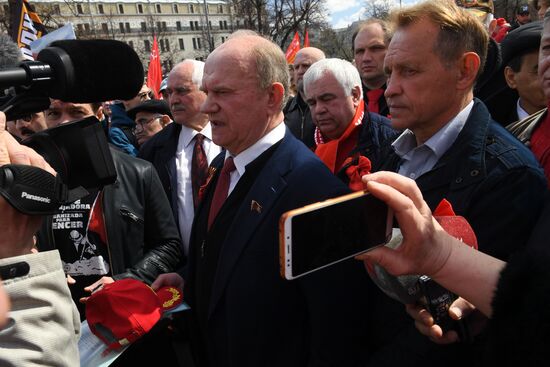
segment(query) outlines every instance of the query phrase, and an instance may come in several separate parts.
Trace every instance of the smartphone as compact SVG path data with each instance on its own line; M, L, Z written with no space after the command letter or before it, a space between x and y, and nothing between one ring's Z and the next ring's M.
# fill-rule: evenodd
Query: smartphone
M280 272L282 277L291 280L347 259L373 248L386 243L391 236L393 217L387 205L382 201L363 191L350 194L305 206L285 213L281 216L279 225L280 241Z

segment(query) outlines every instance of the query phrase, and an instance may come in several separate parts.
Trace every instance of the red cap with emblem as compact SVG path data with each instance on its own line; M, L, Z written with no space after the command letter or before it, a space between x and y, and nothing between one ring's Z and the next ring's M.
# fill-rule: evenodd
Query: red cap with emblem
M135 341L148 332L157 322L161 317L164 311L174 308L182 302L182 293L174 287L163 287L156 293L147 285L137 280L128 278L120 280L110 284L106 284L103 288L91 295L86 304L86 318L91 331L111 349L118 349Z

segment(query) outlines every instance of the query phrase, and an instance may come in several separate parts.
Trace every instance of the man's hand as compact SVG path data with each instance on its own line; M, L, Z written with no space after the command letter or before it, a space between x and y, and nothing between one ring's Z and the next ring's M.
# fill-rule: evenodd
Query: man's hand
M420 333L428 337L434 342L438 344L450 344L460 341L458 333L453 330L448 331L444 333L439 325L435 324L432 316L424 307L417 305L406 305L407 312L415 321L415 326ZM449 315L454 320L462 320L468 330L470 338L477 335L485 328L488 319L469 302L464 299L459 297L453 302L449 308Z
M35 232L39 229L42 222L42 216L30 216L21 213L11 206L4 198L0 196L0 213L2 213L2 218L0 221L0 250L0 258L12 257L30 253L34 243L33 236ZM0 111L0 166L10 164L31 165L45 170L55 175L56 173L44 159L40 155L30 148L21 145L5 130L6 122L5 115Z
M184 283L184 279L177 273L166 273L158 276L156 280L152 283L151 288L155 291L165 286L172 286L178 289L183 292Z
M402 244L395 250L383 246L361 255L356 258L379 264L393 275L414 274L425 274L431 276L442 268L450 255L452 247L449 242L453 240L441 227L434 218L419 189L414 181L398 174L389 172L378 172L363 177L363 181L367 184L367 190L377 197L386 202L394 212L404 238Z
M110 277L106 277L104 276L89 286L83 289L91 294L92 294L97 291L101 289L102 289L105 284L109 284L114 282L114 279ZM84 303L86 303L89 297L83 297L79 299L79 302Z

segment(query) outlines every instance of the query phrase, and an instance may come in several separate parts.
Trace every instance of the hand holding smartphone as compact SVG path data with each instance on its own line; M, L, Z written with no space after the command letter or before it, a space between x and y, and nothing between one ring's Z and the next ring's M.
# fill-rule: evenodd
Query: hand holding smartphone
M294 279L355 256L377 246L385 244L390 237L393 219L392 213L384 202L365 192L361 191L313 204L284 213L281 217L279 226L280 238L280 266L281 276L289 280Z

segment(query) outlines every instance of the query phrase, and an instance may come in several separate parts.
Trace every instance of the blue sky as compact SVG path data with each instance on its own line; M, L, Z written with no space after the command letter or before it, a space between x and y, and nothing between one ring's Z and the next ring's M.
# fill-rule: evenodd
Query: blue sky
M342 28L346 27L355 21L360 20L365 18L363 14L364 12L364 5L367 0L326 0L326 8L329 12L328 19L330 24L332 24L333 28ZM416 0L403 0L402 4L408 4L416 2ZM397 0L395 4L399 4Z

